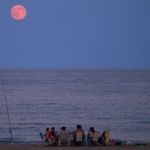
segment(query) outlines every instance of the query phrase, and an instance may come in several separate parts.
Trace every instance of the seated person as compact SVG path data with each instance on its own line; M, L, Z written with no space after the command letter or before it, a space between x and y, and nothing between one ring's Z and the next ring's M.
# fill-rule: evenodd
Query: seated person
M65 129L67 128L63 126L62 128L61 126L61 129L60 134L65 132L66 134L67 132L68 136L67 138L71 137L70 136L70 133ZM68 141L64 142L60 142L62 146L63 144L63 146L67 145Z
M58 135L57 137L55 129L56 128L52 127L50 132L49 133L49 138L51 138L52 133L55 138L57 142L58 140Z
M49 137L49 128L46 128L46 131L44 135L45 139L46 142L49 143L48 139Z
M90 128L87 135L87 145L91 145L90 144L93 140L93 136L95 131L93 127L90 127Z
M56 132L54 126L53 128L52 126L51 131L49 131L49 137L50 139L53 132L55 136L56 134Z
M77 132L82 132L82 140L84 140L85 136L85 135L82 129L81 125L77 125L77 128L74 132L73 136L75 145L80 145L79 142L76 142L76 136Z
M54 146L57 146L57 141L55 137L54 132L52 132L51 137L51 141Z

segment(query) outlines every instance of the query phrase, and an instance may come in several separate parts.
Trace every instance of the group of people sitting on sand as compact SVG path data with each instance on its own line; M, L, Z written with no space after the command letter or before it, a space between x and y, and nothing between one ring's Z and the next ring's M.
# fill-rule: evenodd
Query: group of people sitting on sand
M85 136L85 132L83 130L81 125L77 125L76 128L77 129L72 132L67 131L65 126L64 126L60 128L60 132L66 132L68 133L68 137L70 137L70 133L72 135L73 139L72 138L73 142L73 145L80 145L79 142L76 141L76 136L77 132L82 132L82 138L85 144L86 145L90 145L90 141L91 142L95 131L93 127L90 127L89 131L88 132L87 136ZM53 146L57 146L58 144L59 139L59 135L57 131L56 132L55 127L52 127L51 130L48 128L46 128L46 131L44 135L45 139L45 141L49 142L49 139L51 139L51 144L52 142ZM65 143L62 143L62 145L65 145Z

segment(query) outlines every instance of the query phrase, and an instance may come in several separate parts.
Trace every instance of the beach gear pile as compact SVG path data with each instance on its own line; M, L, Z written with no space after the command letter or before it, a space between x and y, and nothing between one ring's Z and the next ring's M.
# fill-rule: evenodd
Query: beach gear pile
M122 145L122 141L119 139L110 139L109 130L108 126L106 129L98 139L97 143L96 144L96 145L100 145L113 146L117 146ZM126 141L125 145L129 145L127 146L131 145L129 146L133 145L132 146L135 144L131 141Z

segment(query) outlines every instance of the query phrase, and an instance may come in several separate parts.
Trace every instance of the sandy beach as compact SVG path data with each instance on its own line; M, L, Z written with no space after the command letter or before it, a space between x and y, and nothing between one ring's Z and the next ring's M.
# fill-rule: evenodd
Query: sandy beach
M136 150L150 150L150 146L149 144L145 146L139 145L141 146L125 146L127 145L121 146L77 146L79 147L75 146L64 146L58 147L44 146L40 146L37 144L15 144L11 145L7 144L8 145L4 144L1 144L0 146L0 150L50 150L48 149L55 150L79 150L83 149L88 150L100 150L98 149L103 150L125 150L129 149Z

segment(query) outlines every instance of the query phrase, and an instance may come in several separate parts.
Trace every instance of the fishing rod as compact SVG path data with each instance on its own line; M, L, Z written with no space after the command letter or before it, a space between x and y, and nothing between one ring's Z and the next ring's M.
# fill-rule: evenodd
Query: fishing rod
M6 106L7 113L9 125L9 132L11 136L11 144L13 144L13 140L12 135L11 126L9 114L8 107L7 103L5 90L3 81L2 83L3 88L2 86L2 88L4 93L4 95ZM2 75L1 77L1 82L2 80Z

